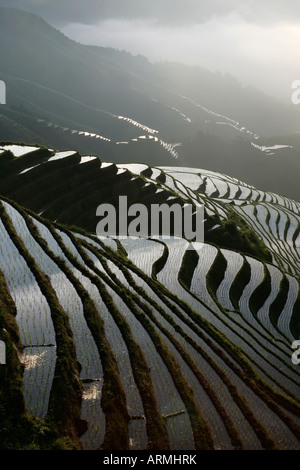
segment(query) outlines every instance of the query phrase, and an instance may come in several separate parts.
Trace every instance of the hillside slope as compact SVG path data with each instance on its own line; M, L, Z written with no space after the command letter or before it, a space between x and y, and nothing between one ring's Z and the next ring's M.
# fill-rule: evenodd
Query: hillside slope
M206 71L201 68L169 63L151 64L146 58L115 50L83 45L71 40L37 16L19 10L0 8L0 51L1 61L0 80L5 80L7 91L7 106L1 106L0 119L0 133L8 140L43 145L59 149L75 148L84 153L104 154L107 160L119 163L129 161L146 161L151 165L173 165L198 167L227 173L263 189L299 199L297 175L300 169L299 149L292 143L298 132L299 110L297 106L283 104L253 89L242 87L233 77ZM274 144L269 146L266 137L271 139Z
M7 341L7 322L12 320L9 341L13 346L8 355L8 364L19 361L18 378L26 410L38 419L35 426L45 426L49 436L63 437L63 441L45 441L45 433L33 433L32 442L18 442L18 446L41 448L61 445L89 449L284 449L300 449L299 367L291 362L291 343L300 337L299 238L299 203L270 193L265 193L223 174L185 168L152 168L146 165L116 165L85 158L74 152L63 153L18 146L4 146L0 155L2 180L1 189L6 184L10 199L1 196L0 213L0 267L2 283L1 299L0 336ZM25 197L31 190L38 202L41 187L48 191L53 183L51 166L59 162L57 173L76 173L91 165L98 178L111 167L115 190L121 187L117 178L127 175L128 186L139 180L139 188L151 186L151 198L163 193L165 197L157 201L179 200L204 203L208 222L204 244L196 251L188 250L189 242L184 239L157 240L153 239L121 240L108 238L100 240L90 233L63 225L42 217L11 200L17 195L9 192L18 188L20 204L30 207ZM66 193L55 188L59 200L53 218L63 219L62 198L69 198L69 203L77 201L75 187L79 185L84 199L84 177L69 186L65 180ZM95 193L99 203L111 200L104 191ZM6 382L1 381L2 395L11 403ZM251 254L251 239L255 246L261 242L261 251ZM14 419L21 422L22 410L21 406ZM8 408L4 418L9 422L12 418ZM19 351L19 360L12 352Z

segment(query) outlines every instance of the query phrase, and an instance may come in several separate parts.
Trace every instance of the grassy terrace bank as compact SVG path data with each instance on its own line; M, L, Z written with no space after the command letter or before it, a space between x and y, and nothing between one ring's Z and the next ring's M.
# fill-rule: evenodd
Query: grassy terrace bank
M96 286L105 306L119 329L127 348L134 378L142 400L145 415L149 449L169 449L169 443L165 417L159 412L147 361L129 326L123 313L116 308L113 297L119 296L148 334L156 350L164 362L189 415L196 449L213 449L213 441L202 410L197 406L193 392L179 366L174 354L167 348L167 341L171 344L192 372L209 397L222 420L234 448L238 449L243 447L241 439L228 411L224 406L212 386L177 338L159 319L154 310L210 365L226 387L235 403L254 431L264 449L277 449L277 444L260 419L255 416L244 397L233 384L228 376L205 351L201 344L202 340L261 401L300 439L300 429L296 420L285 410L300 418L299 400L286 389L281 394L267 384L251 365L251 359L230 341L226 336L186 303L173 294L155 279L155 275L164 267L169 254L166 246L152 273L153 277L149 277L130 262L120 244L117 253L98 241L99 250L92 244L75 237L68 229L52 223L21 208L17 204L7 201L20 212L32 236L73 285L82 302L85 319L97 346L103 367L104 377L101 405L106 417L106 427L101 449L129 449L128 425L130 421L117 363L105 335L104 325L99 307L95 305L73 270L64 259L54 254L32 220L29 214L47 227L70 263ZM18 416L26 416L26 425L31 426L34 441L25 445L40 448L81 448L80 435L85 431L85 424L80 418L82 387L80 379L80 366L76 358L75 347L67 315L60 305L49 280L41 271L18 237L10 219L1 203L0 215L11 239L28 265L49 305L57 339L57 360L54 382L51 392L49 409L45 420L39 421L25 415L22 392L19 396L20 409ZM224 276L227 261L218 249L218 254L207 276L209 293L219 310L214 311L190 291L192 275L198 262L197 253L189 252L178 269L180 285L199 302L230 327L231 323L226 323L226 312L216 298L216 292ZM15 307L5 285L0 282L0 334L5 335L8 343L12 342L11 357L14 362L22 348L13 323ZM242 289L237 279L246 287L251 275L250 265L244 257L244 264L231 287L231 298L237 310ZM260 295L267 299L270 289L270 281L266 268L264 278L252 295L250 307L254 315L261 304ZM85 263L80 263L64 244L55 227L65 232L71 240ZM110 269L108 261L113 262L122 272L130 287L126 287ZM134 280L134 275L139 276L163 303L160 304ZM22 390L21 384L23 372L21 362L16 369L15 390ZM105 272L98 270L83 248L88 249L102 264ZM249 336L259 342L250 324L243 323L243 327ZM284 303L287 293L285 288L277 300L280 306ZM191 329L200 340L196 341L186 333L185 326ZM296 311L299 300L299 295L293 311L293 321L296 322ZM5 324L3 318L8 318L12 325ZM0 408L0 417L7 418ZM182 322L182 327L176 322L176 317ZM260 332L262 340L267 338Z
M275 352L271 351L268 345L274 336L269 337L260 331L243 316L240 310L239 304L239 300L245 288L249 282L251 277L251 270L250 265L244 257L244 263L231 285L230 292L230 298L235 308L234 313L239 315L243 320L244 324L235 318L231 318L231 323L242 329L249 338L247 341L246 336L237 335L251 347L256 343L266 352L268 356L259 351L256 351L259 356L272 366L272 362L267 358L272 356L282 362L282 358ZM225 310L219 301L216 294L218 288L224 276L227 263L223 255L220 252L208 273L207 278L207 284L208 292L218 308L223 314L225 319L229 319L227 310ZM249 305L253 315L255 316L257 305L252 301L253 297L257 298L256 291L262 292L266 295L265 291L267 280L265 277L261 284L254 291L249 300ZM285 355L285 359L284 366L291 370L290 357L288 353L277 344L276 347L281 353ZM293 396L283 385L278 383L275 378L270 379L275 383L288 395ZM262 371L269 379L270 375L262 368L258 362L255 362L256 367ZM215 312L216 316L227 326L232 329L228 321L224 320ZM247 357L249 357L245 351L243 354ZM195 293L189 292L195 297ZM266 266L264 266L265 272L267 271ZM282 374L287 376L283 370ZM270 334L267 330L263 327L268 334Z
M11 239L31 270L39 286L49 305L56 336L57 352L57 358L53 383L50 396L48 412L46 418L39 424L33 419L27 417L25 410L20 423L27 419L32 426L36 423L36 432L31 443L34 448L46 448L81 449L82 447L79 437L85 428L84 423L80 418L81 396L82 391L79 376L79 364L76 358L75 348L68 318L66 314L61 307L53 290L48 278L40 272L34 260L27 251L15 230L1 202L0 207L0 217ZM15 347L11 357L11 366L16 365L16 371L13 375L18 372L16 383L20 383L22 374L19 363L20 358L16 354ZM13 410L13 405L6 390L5 399ZM44 439L43 431L45 423L48 438ZM7 321L12 317L9 309ZM19 445L24 446L24 438ZM21 384L18 388L21 394ZM25 442L27 436L25 432Z
M136 294L130 293L137 305L144 311L147 316L162 334L170 341L193 372L198 381L208 395L222 419L229 436L230 436L231 442L235 449L242 449L242 444L239 436L230 417L223 406L217 395L205 377L198 368L189 354L188 354L175 337L167 328L163 327L153 314L152 310L149 306L153 307L174 329L177 332L188 342L193 345L195 350L201 350L197 344L196 349L193 340L189 341L189 337L183 331L174 321L171 315L166 312L164 308L149 296L144 289L137 285L129 271L120 264L118 266L124 275L129 285L133 287ZM106 262L105 265L107 271L116 284L120 284L118 280L110 271ZM143 298L147 303L141 302ZM103 263L103 258L101 262Z
M78 280L62 259L54 255L40 235L36 227L24 211L19 208L31 233L44 250L67 276L75 288L83 303L85 317L98 347L104 370L104 383L101 404L106 416L106 429L104 441L101 446L102 449L123 449L128 448L128 428L129 416L127 411L125 394L122 387L117 366L109 345L105 338L105 333L102 320L98 313L94 304ZM148 439L147 449L169 449L169 443L164 420L158 411L151 378L148 367L142 351L138 344L134 341L129 327L120 313L116 308L113 301L107 292L103 283L98 277L94 276L77 261L61 242L60 238L51 225L44 220L42 221L47 227L73 265L97 287L101 297L120 330L129 352L133 374L142 398L146 420ZM68 231L68 235L72 240L72 234Z
M195 323L190 322L190 326L196 331L195 324L200 326L204 332L213 338L218 343L222 346L222 350L217 349L218 353L223 355L223 348L243 369L249 379L248 382L252 389L256 391L259 396L266 398L269 392L275 401L277 401L282 406L293 412L300 417L300 410L299 401L296 397L290 398L283 395L268 386L255 372L248 361L239 349L230 342L226 337L210 324L205 319L195 312L186 304L171 293L155 280L149 278L140 270L136 267L127 259L123 257L122 264L130 269L141 277L167 305L167 298L169 298L185 311ZM173 305L169 303L170 309L180 317L182 321L189 323ZM116 263L117 256L115 252L103 246L103 247ZM299 437L299 427L293 429ZM244 375L239 373L239 375L244 381ZM264 394L260 388L264 389ZM283 417L289 421L288 417ZM197 328L199 335L201 333ZM213 343L215 348L215 343Z
M299 406L295 401L295 397L291 398L285 396L270 388L254 371L250 364L243 355L239 349L229 342L227 338L218 331L180 300L178 299L153 279L151 280L146 276L128 260L122 259L122 265L125 265L131 269L150 285L153 290L162 299L164 303L168 304L166 298L169 297L176 303L177 302L198 324L202 326L204 331L221 345L224 349L221 349L200 330L196 328L194 323L186 320L178 310L176 311L173 304L169 304L170 309L192 328L196 331L200 338L204 339L212 348L257 395L287 424L295 435L299 438L299 427L288 415L284 413L276 403L282 405L299 416ZM254 423L254 427L260 435L261 440L267 448L272 448L275 444L267 435L266 430L262 428L262 432L258 431L258 427ZM114 251L104 246L103 247L114 261L117 264L118 257ZM244 410L248 417L251 419L245 400L239 400L240 405ZM241 365L244 371L242 374L240 370L229 358L226 352ZM89 245L91 251L94 248ZM272 399L270 399L269 394L271 395Z
M210 365L214 369L228 389L234 401L238 406L241 411L256 433L263 447L267 449L274 449L278 447L273 440L268 434L265 428L255 417L243 396L239 394L236 388L230 381L226 375L222 370L199 345L192 340L176 323L171 316L165 313L164 310L151 299L140 289L135 284L135 289L140 295L148 300L174 328ZM205 380L200 371L195 368L189 356L166 330L160 326L149 310L148 315L152 320L181 353L183 358L189 365L195 374L197 378L210 397L219 413L222 418L231 440L232 444L238 449L240 445L240 439L228 415L224 411L218 402L217 397L214 396L214 392L208 388ZM168 302L165 297L161 296L162 300L177 316L194 330L210 347L214 344L196 329L195 331L195 325L185 319L177 308ZM124 267L122 263L117 263L116 258L114 261L122 271L130 285L134 285L134 282L130 275ZM132 267L132 271L138 272L135 267ZM226 355L222 352L221 356L225 359ZM227 357L227 365L231 364ZM155 293L159 296L159 290ZM153 284L151 289L155 290ZM89 250L93 249L90 245ZM88 246L85 242L84 245ZM111 250L106 251L111 252Z
M153 323L153 317L149 309L139 300L137 296L120 284L115 277L115 283L110 280L109 277L98 271L98 275L120 296L131 311L148 333L156 349L164 362L185 405L189 414L194 435L195 445L197 449L207 449L212 448L212 439L208 428L202 416L200 411L195 402L189 386L181 372L179 367L175 359L166 346L149 319L150 317ZM98 251L91 246L88 247L104 266L106 272L110 272L104 258L99 255ZM146 309L146 314L142 311Z
M31 234L40 245L44 251L59 267L66 275L73 285L82 301L85 318L95 340L103 366L104 375L104 379L101 404L106 417L106 429L102 448L124 449L128 448L128 427L129 417L127 411L125 394L122 387L117 364L112 352L110 346L105 337L105 333L102 319L99 316L95 306L84 289L81 284L71 271L67 267L63 260L55 256L49 248L46 242L40 235L38 230L26 213L26 212L16 205L14 206L22 215ZM77 381L81 382L79 376Z

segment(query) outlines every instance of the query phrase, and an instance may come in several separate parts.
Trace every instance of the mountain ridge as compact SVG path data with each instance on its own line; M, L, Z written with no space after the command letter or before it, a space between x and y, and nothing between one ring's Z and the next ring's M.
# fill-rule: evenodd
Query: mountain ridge
M80 45L64 36L42 20L34 19L40 24L39 33L30 23L25 27L28 15L20 11L1 10L0 50L2 59L0 78L7 82L7 106L1 106L0 130L5 135L11 135L11 140L16 141L14 128L19 126L19 141L30 142L57 148L76 148L85 153L89 152L106 155L107 159L117 161L142 161L145 153L150 164L167 165L175 158L183 166L206 167L216 171L221 170L242 179L251 180L253 184L298 199L297 185L294 176L299 170L299 148L286 145L268 151L275 154L274 162L270 162L267 150L262 151L266 136L297 132L297 111L295 106L282 106L254 91L244 89L231 77L214 74L201 69L175 64L150 64L146 59L133 56L125 52ZM132 142L144 135L149 136L148 129L158 130L159 146L152 142L137 146ZM110 142L77 136L79 132L106 137ZM15 15L23 27L16 30ZM257 147L253 146L259 136L262 136ZM261 172L256 172L257 164L263 168ZM51 36L57 38L58 44L53 43ZM12 56L9 52L10 46L15 51ZM280 146L281 141L274 141Z
M300 450L300 374L294 351L300 340L300 211L298 175L300 168L300 142L296 124L297 109L283 106L255 90L243 88L233 77L173 63L152 64L146 59L121 51L77 44L37 16L17 10L0 8L0 76L7 84L7 104L0 108L0 340L6 363L0 365L0 448L6 450L96 450L101 451ZM190 230L177 231L175 204L181 213L181 226L186 225L181 212L189 206ZM116 221L111 231L103 233L103 210L108 204ZM127 209L126 224L132 222L139 237L120 236L119 229ZM201 224L203 238L195 241L199 208L203 209ZM162 224L152 233L153 204ZM138 206L147 217L142 220L132 215ZM126 207L119 202L126 199Z

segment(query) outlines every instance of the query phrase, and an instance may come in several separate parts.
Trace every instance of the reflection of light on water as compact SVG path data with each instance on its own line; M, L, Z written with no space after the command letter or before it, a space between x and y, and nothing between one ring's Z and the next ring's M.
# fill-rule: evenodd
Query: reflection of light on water
M101 397L101 390L96 386L98 385L93 385L83 391L83 399L88 400L95 400Z
M131 448L135 446L137 442L133 439L131 438L129 438L129 445Z
M43 352L39 354L31 354L33 355L26 353L27 354L23 355L22 360L21 360L25 367L25 369L32 369L41 365L43 361L43 357L46 355L46 351Z

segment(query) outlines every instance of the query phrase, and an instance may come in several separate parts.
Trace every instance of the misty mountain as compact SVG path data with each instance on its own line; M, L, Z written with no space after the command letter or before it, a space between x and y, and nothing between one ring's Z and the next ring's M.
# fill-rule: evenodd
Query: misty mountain
M299 174L299 148L282 137L269 146L264 142L276 136L293 135L297 141L297 110L295 106L286 106L253 88L245 88L235 79L227 74L209 72L201 68L172 63L151 64L144 56L133 56L127 52L92 46L84 46L70 39L37 16L20 10L0 8L0 79L5 81L7 88L7 106L1 106L0 121L1 140L34 143L58 149L73 148L85 153L97 154L115 162L137 161L157 165L171 165L196 166L224 172L262 188L298 199L298 182L295 175Z

